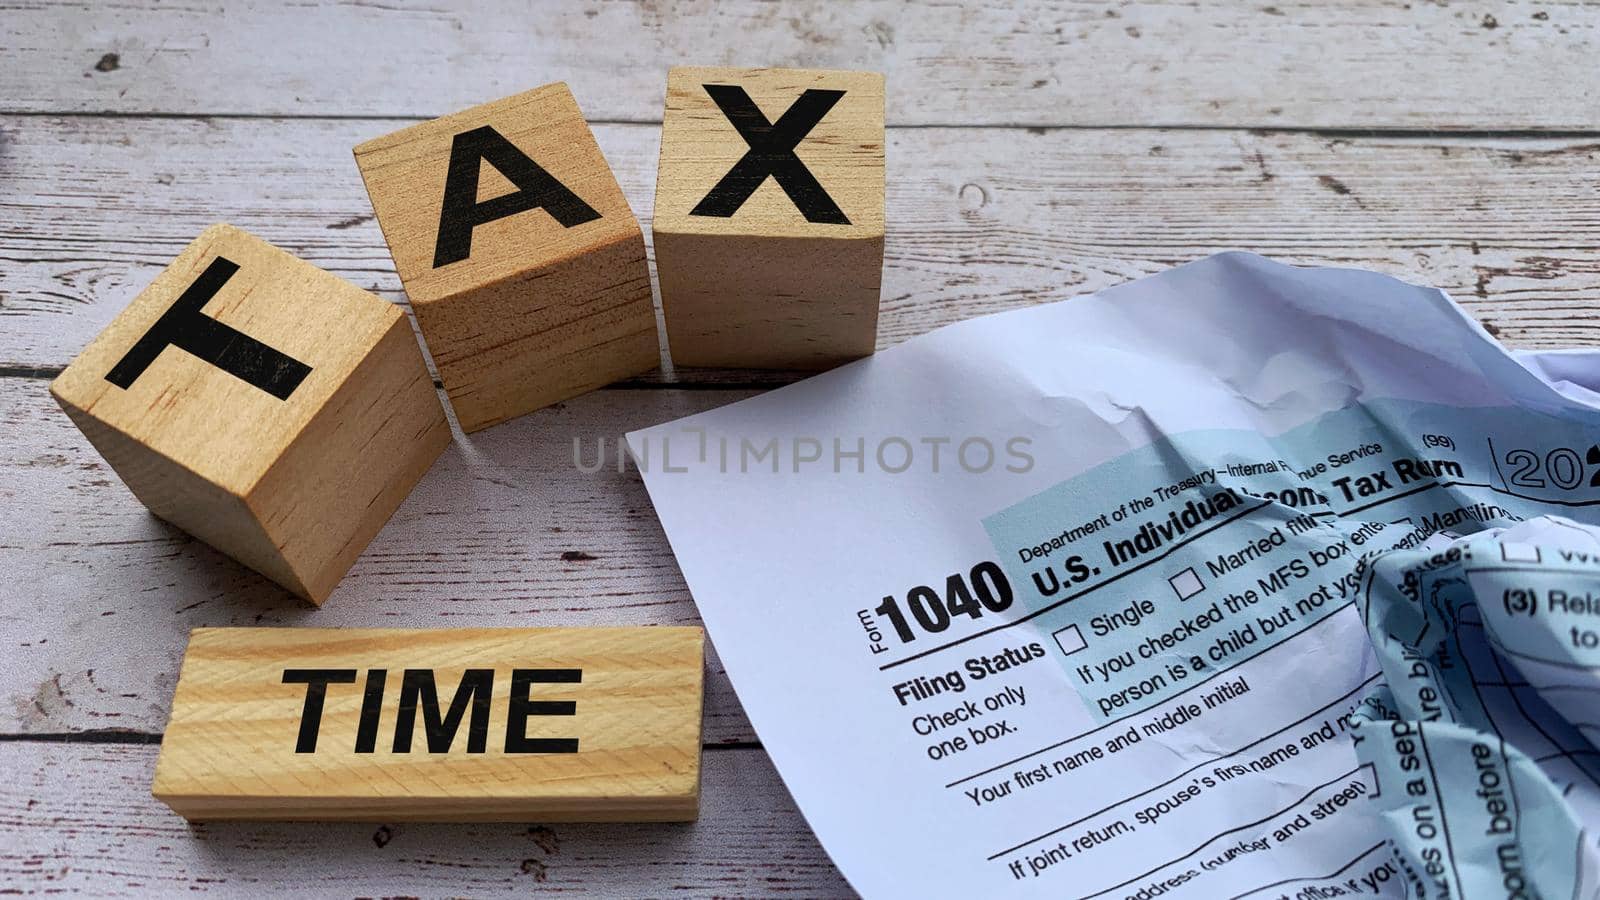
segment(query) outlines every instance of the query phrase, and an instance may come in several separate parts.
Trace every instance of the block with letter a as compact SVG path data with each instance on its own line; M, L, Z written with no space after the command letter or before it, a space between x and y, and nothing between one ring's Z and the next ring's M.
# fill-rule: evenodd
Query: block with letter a
M676 365L765 368L824 368L872 353L875 349L885 222L884 129L884 78L877 73L786 69L674 68L669 72L653 222L655 254L671 356Z
M401 309L236 228L217 224L200 235L52 382L52 395L138 498L156 514L316 604L325 599L451 439L448 425L415 335Z
M660 354L642 231L567 86L557 83L468 109L366 142L353 151L380 225L462 430L474 431L659 366Z
M689 821L698 815L703 683L703 631L697 627L434 629L205 628L191 632L152 786L153 794L190 820L277 819L479 821Z

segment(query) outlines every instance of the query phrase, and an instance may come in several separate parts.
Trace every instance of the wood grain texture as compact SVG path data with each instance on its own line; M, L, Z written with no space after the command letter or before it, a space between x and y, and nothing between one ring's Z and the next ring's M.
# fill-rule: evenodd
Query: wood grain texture
M571 436L609 436L749 395L731 390L604 390L455 444L396 515L323 610L310 611L261 578L148 516L47 399L44 385L203 226L225 218L398 303L401 286L346 153L363 139L543 82L568 79L588 115L609 123L657 121L666 67L683 64L866 68L888 72L888 222L880 346L955 320L1104 287L1221 249L1250 248L1290 262L1362 266L1448 288L1505 340L1526 348L1596 344L1600 276L1595 85L1600 6L1555 0L1477 4L999 2L905 7L899 3L585 2L559 6L262 5L22 0L0 17L0 111L0 178L0 507L2 733L64 733L67 740L152 740L163 724L184 637L191 625L497 625L699 623L641 486L609 469L581 479L558 463ZM0 743L0 885L117 894L490 894L554 888L614 895L846 894L760 750L708 752L702 820L694 826L186 826L146 794L156 749L148 746ZM594 131L648 233L659 130L611 123ZM714 655L708 670L706 741L753 739ZM634 383L751 384L753 374L674 371ZM1439 137L1444 129L1482 130L1482 137Z
M80 353L51 386L51 393L131 489L157 515L212 545L319 605L451 438L411 329L395 307L238 229L218 224L205 230Z
M438 629L308 628L196 628L188 643L152 784L153 795L190 821L237 820L501 822L535 819L566 822L693 821L699 806L704 632L699 627Z
M149 515L48 398L46 381L11 378L0 384L0 562L0 713L7 718L0 732L51 733L118 728L147 735L162 731L189 629L220 626L477 627L699 625L698 616L636 471L616 472L618 441L625 431L691 414L751 395L752 391L602 390L454 442L399 508L322 609L312 609L269 581ZM720 664L711 652L707 669L705 741L712 744L755 740ZM574 442L584 468L594 469L603 439L606 465L589 473L574 465Z
M659 366L660 357L649 270L641 228L566 85L557 83L477 106L367 141L354 148L354 155L406 293L462 429L471 432Z
M1499 0L1468 5L1371 0L1325 3L1291 0L1189 3L1076 0L937 2L907 7L897 0L722 3L715 0L506 4L237 4L32 0L8 6L3 29L7 65L0 67L0 102L7 111L287 115L434 116L550 81L568 80L589 115L604 120L657 121L664 73L672 65L774 65L890 72L890 124L1156 125L1456 129L1593 129L1594 48L1600 8L1566 0Z
M1600 340L1594 305L1600 293L1600 222L1593 209L1600 182L1600 138L1375 137L1200 131L889 130L888 212L880 348L952 321L1100 289L1223 249L1250 249L1289 263L1360 266L1445 288L1515 346L1557 348ZM347 149L399 122L12 118L0 120L0 352L0 368L26 371L63 365L202 228L221 217L393 301L404 296ZM648 233L657 158L658 128L600 125L596 136Z
M753 896L848 897L850 892L805 825L763 752L736 748L705 753L702 815L697 823L642 825L552 825L535 822L494 825L209 823L191 826L148 795L158 747L12 742L0 746L0 885L25 892L76 892L107 896L194 895L225 897L389 896L398 891L424 896L526 895L537 891L565 891L605 897L684 896Z
M884 243L884 87L882 74L825 70L676 67L669 72L653 216L654 255L670 355L676 365L821 370L873 353L876 344Z

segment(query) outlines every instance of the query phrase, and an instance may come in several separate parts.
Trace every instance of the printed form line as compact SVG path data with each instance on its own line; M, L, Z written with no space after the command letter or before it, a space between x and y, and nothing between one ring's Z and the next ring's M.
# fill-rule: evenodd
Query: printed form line
M992 861L1096 817L1131 801L1167 786L1204 766L1213 764L1245 752L1261 743L1276 737L1303 724L1308 720L1344 702L1379 678L1379 674L1375 673L1344 694L1299 719L1232 751L1203 760L1187 770L1178 773L1168 780L1122 798L1100 809L1008 848L990 855L987 860Z
M884 671L1028 621L1096 591L1161 560L1181 548L1219 529L1273 504L1272 501L1265 501L1192 534L1173 544L1162 552L1108 579L1074 594L1068 595L1016 619L991 627L880 666L879 670ZM1461 486L1483 488L1495 493L1537 502L1579 507L1600 505L1600 499L1584 500L1563 500L1535 497L1508 490L1486 483L1453 480L1434 482L1396 495L1338 512L1338 516L1342 517L1367 510L1437 488Z
M1241 659L1183 690L1166 697L1151 706L1108 720L1089 730L1027 753L947 784L946 788L954 787L1011 765L1033 756L1055 749L1125 721L1148 713L1195 690L1205 687L1209 682L1266 653L1284 646L1294 639L1332 620L1335 615L1353 604L1353 599L1331 609L1323 617L1271 646L1255 652L1250 656Z
M1192 850L1165 862L1146 872L1115 885L1110 886L1092 894L1085 895L1079 900L1089 900L1137 882L1199 853L1208 845L1222 838L1243 830L1259 826L1286 812L1299 806L1319 791L1348 778L1368 766L1364 764L1330 780L1316 786L1287 806L1277 810L1260 819L1242 824L1231 829L1217 833Z

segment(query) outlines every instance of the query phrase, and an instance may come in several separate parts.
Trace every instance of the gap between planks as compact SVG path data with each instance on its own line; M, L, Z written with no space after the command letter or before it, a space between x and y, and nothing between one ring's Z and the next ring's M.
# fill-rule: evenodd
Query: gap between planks
M1241 132L1255 134L1295 134L1334 138L1362 138L1391 139L1448 137L1516 140L1577 139L1600 137L1600 129L1497 128L1380 126L1376 127L1334 126L1285 126L1265 122L1216 124L1172 122L1132 123L1103 123L1009 122L993 123L917 122L885 125L888 131L943 130L1054 132L1059 131L1138 131ZM432 121L437 116L413 115L190 112L148 112L105 110L46 110L0 109L0 116L18 118L167 120L174 121L289 121L304 122L377 121L403 123ZM661 127L661 119L598 117L584 119L589 126L622 126Z
M1105 3L1098 0L1031 0L934 5L910 15L895 0L691 3L674 4L595 2L541 6L537 18L493 3L280 5L117 3L113 13L81 1L16 7L7 24L14 64L0 81L6 105L21 108L173 112L219 108L248 114L334 112L350 115L436 113L465 107L528 85L565 79L593 116L614 120L647 120L659 116L663 71L681 62L866 69L890 73L889 122L1015 122L1042 117L1069 122L1239 124L1589 128L1593 109L1574 73L1590 71L1598 16L1582 3L1495 1L1476 5L1409 4L1402 13L1392 0L1287 4Z

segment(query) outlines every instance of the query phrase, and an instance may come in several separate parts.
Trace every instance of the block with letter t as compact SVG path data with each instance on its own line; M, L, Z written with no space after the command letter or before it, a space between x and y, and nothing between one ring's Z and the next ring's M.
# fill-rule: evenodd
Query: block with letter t
M766 368L825 368L875 351L885 223L884 126L884 78L877 73L786 69L674 68L669 72L653 222L656 261L671 357L677 365Z
M379 223L461 427L468 433L658 366L660 356L642 231L568 88L559 82L468 109L366 142L354 151Z
M449 428L412 328L400 308L236 228L217 224L193 241L53 382L50 392L137 497L155 514L320 605L451 439Z

